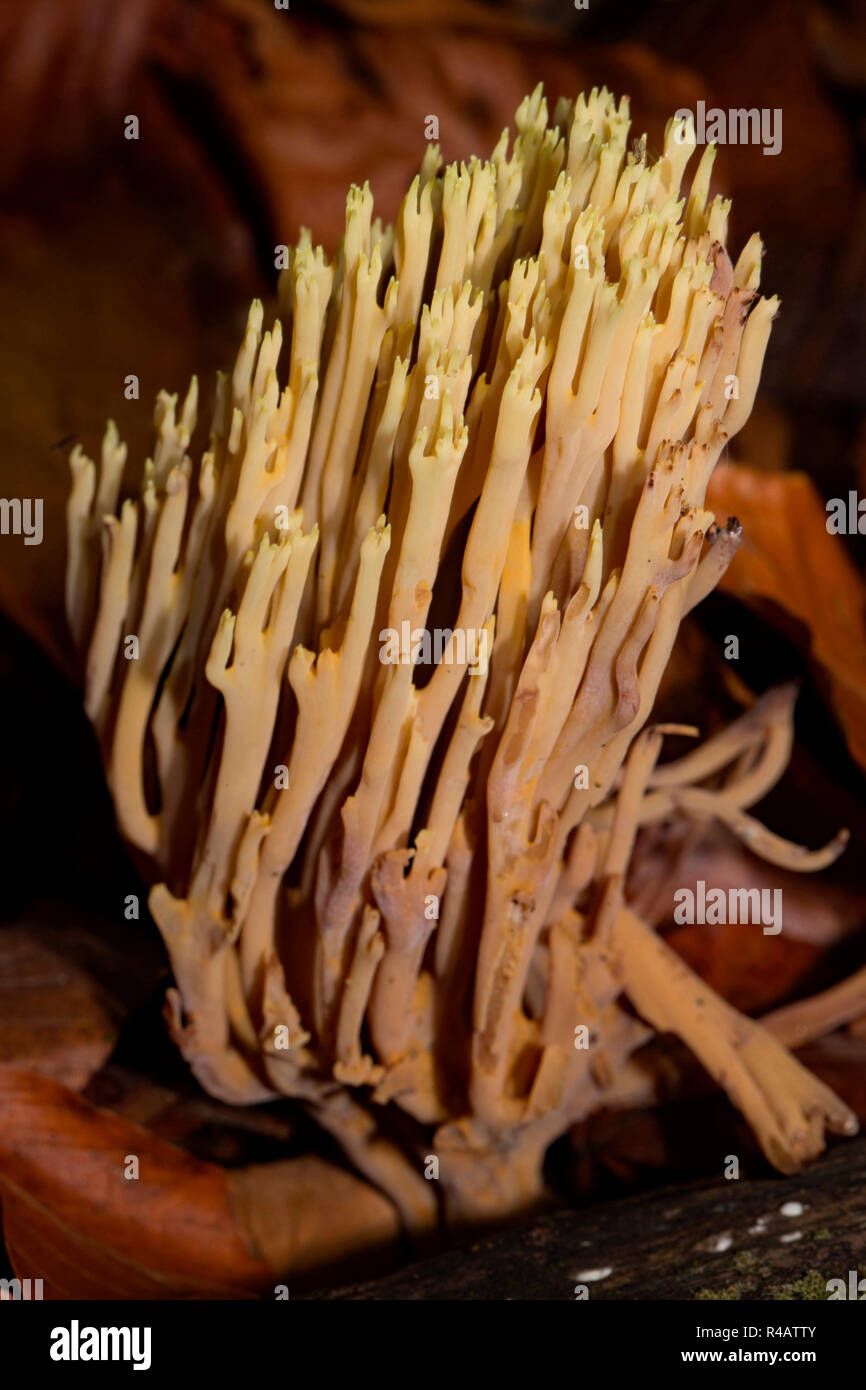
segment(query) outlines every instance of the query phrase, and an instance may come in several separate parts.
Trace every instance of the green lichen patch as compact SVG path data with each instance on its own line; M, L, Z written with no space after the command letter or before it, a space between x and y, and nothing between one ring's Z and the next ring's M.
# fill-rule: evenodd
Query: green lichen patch
M769 1286L765 1296L769 1301L828 1301L827 1285L827 1278L817 1270L809 1270L796 1281Z

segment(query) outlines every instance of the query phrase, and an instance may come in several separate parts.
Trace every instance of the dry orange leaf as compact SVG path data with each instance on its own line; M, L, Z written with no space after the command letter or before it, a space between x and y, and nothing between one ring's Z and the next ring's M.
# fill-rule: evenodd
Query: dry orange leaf
M337 1260L362 1256L369 1272L371 1248L385 1248L397 1238L397 1213L384 1197L355 1176L313 1155L231 1171L194 1157L128 1120L97 1108L48 1077L0 1064L0 1191L5 1244L17 1278L43 1278L45 1299L147 1299L272 1297L279 1277L298 1279ZM138 1160L138 1177L130 1177L130 1158Z
M739 464L718 464L709 486L707 504L719 518L736 515L744 529L742 545L720 587L745 602L770 600L804 624L809 634L809 651L829 681L830 694L851 754L861 766L866 767L866 623L864 619L865 585L839 537L827 532L827 513L817 490L807 475L800 472L768 473Z

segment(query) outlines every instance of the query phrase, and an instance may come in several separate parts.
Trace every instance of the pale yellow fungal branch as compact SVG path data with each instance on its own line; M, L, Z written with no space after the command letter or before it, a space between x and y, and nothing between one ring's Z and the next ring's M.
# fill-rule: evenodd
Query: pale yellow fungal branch
M813 872L842 852L845 832L817 851L783 841L748 813L783 773L792 747L792 690L772 691L730 727L674 761L661 761L665 737L698 730L647 724L681 621L717 584L741 541L740 525L705 510L706 485L721 451L750 415L778 301L758 295L763 247L754 235L733 263L726 248L729 202L710 193L715 149L705 148L688 183L696 142L690 122L669 121L660 160L630 146L629 104L602 89L549 109L538 87L488 158L445 167L430 146L390 228L375 218L369 186L349 191L343 242L333 263L303 230L280 275L276 321L255 301L232 372L219 377L207 440L196 446L198 388L156 400L154 449L135 498L122 496L127 451L109 424L98 463L72 451L66 609L120 827L151 868L150 905L175 971L166 1011L171 1032L203 1087L234 1104L294 1095L314 1112L362 1173L390 1195L410 1230L506 1215L539 1198L545 1148L577 1118L653 1089L631 1059L656 1030L677 1032L743 1112L771 1160L787 1172L820 1151L826 1130L850 1133L854 1117L783 1048L863 1007L861 981L760 1024L744 1019L695 978L628 903L628 871L638 833L659 820L719 822L768 863ZM413 1124L391 1125L397 1107Z

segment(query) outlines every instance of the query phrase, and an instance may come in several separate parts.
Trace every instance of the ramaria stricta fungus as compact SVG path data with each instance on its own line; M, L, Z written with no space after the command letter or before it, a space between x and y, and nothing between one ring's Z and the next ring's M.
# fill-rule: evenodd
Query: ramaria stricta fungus
M540 88L519 107L513 145L506 130L489 159L445 167L430 146L390 228L375 220L369 187L349 191L343 245L332 263L304 230L279 277L279 318L267 332L256 301L231 376L219 376L207 450L193 461L199 389L157 399L155 446L136 499L119 500L126 450L109 424L98 464L74 450L68 517L67 616L83 662L85 708L97 733L120 829L148 869L150 910L164 938L176 982L165 1007L171 1034L204 1089L236 1105L298 1097L417 1232L438 1220L437 1187L449 1222L497 1218L530 1204L541 1192L545 1149L575 1121L640 1091L635 1053L658 1031L679 1035L745 1116L772 1164L789 1172L822 1150L825 1131L854 1132L851 1111L789 1054L778 1034L725 1004L629 906L623 887L638 829L661 819L720 821L768 863L811 872L834 862L846 837L811 851L778 838L747 813L784 772L792 741L792 692L776 690L695 751L657 766L664 736L697 728L646 724L682 619L717 583L740 542L736 521L720 526L703 505L710 471L752 408L777 299L758 296L762 243L752 235L734 264L725 248L729 202L708 193L715 148L704 148L686 198L679 189L696 141L690 121L669 121L660 160L628 149L629 107L603 90L557 104L551 124ZM439 1184L424 1180L427 1157L437 1157Z

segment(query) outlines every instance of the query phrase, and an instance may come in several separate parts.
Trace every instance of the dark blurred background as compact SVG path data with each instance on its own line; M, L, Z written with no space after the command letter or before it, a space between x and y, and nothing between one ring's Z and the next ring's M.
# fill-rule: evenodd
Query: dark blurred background
M273 245L294 239L303 223L331 250L341 234L346 184L370 178L380 215L390 220L424 150L424 118L435 113L446 160L489 151L523 94L543 79L549 99L603 83L630 95L636 135L646 130L649 152L660 151L665 120L679 106L782 108L784 143L775 157L752 145L720 149L713 188L735 197L730 239L735 250L757 229L767 245L763 284L784 301L767 360L761 401L737 449L759 467L806 467L826 496L865 482L864 375L866 8L854 0L817 3L689 0L592 0L584 11L567 1L345 0L325 6L293 0L287 12L259 0L0 0L0 391L0 455L5 495L32 496L38 481L46 502L46 540L40 548L2 545L0 603L63 653L65 635L59 612L63 506L70 439L94 451L110 414L139 461L146 453L156 389L181 390L196 369L207 401L213 370L231 360L250 295L273 290ZM123 378L133 371L141 380L140 401L124 401ZM139 141L124 140L124 116L139 118Z

